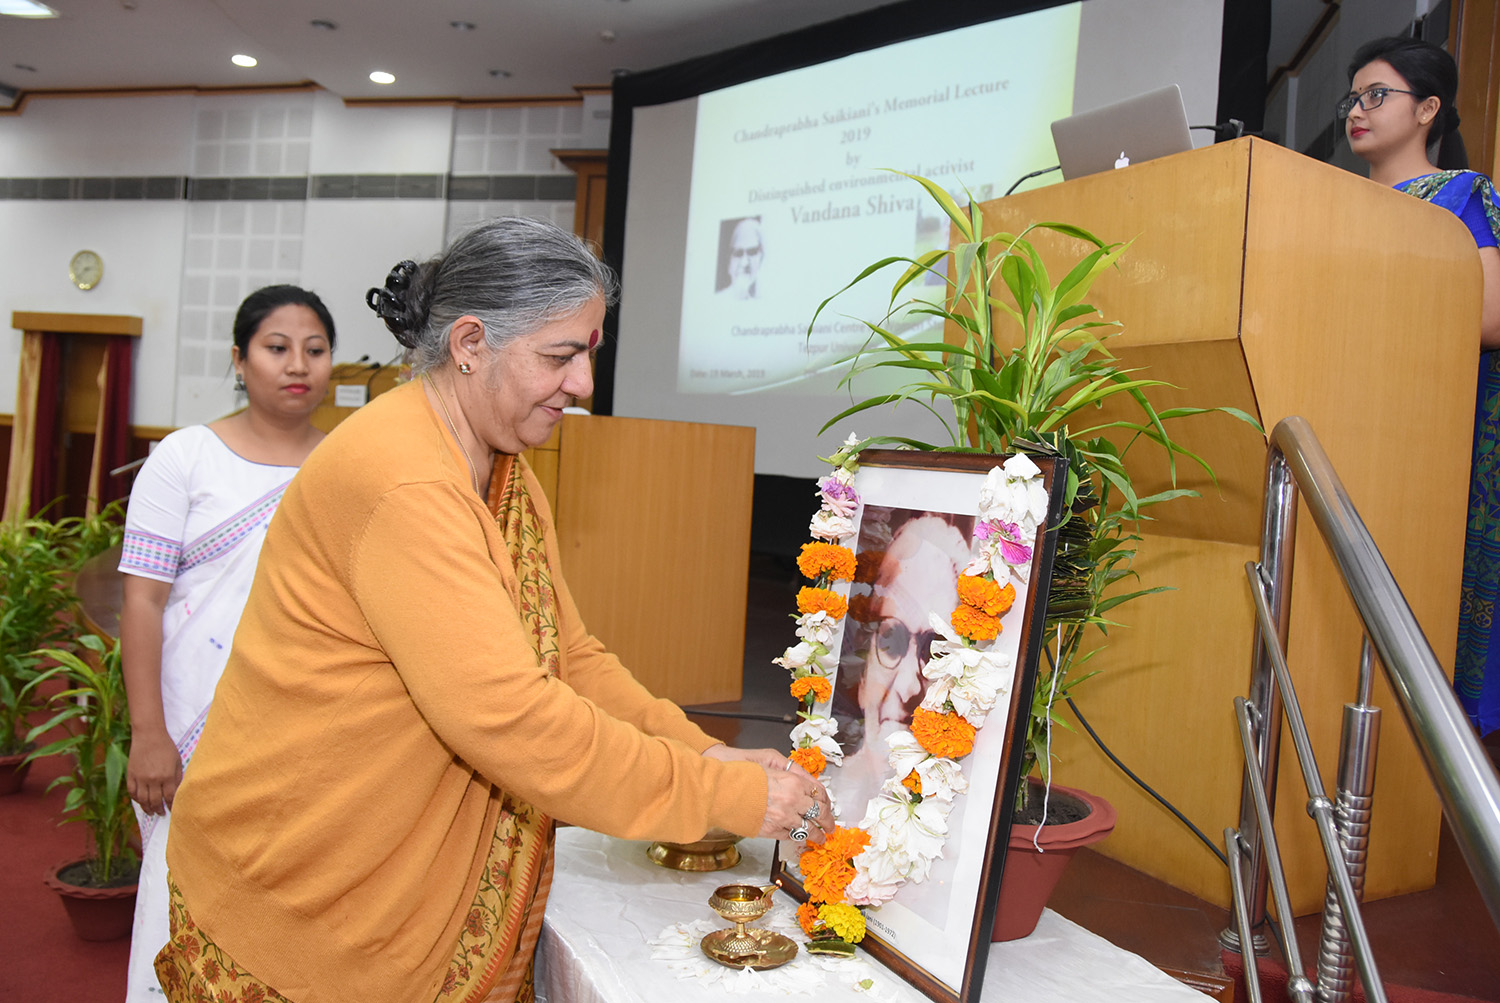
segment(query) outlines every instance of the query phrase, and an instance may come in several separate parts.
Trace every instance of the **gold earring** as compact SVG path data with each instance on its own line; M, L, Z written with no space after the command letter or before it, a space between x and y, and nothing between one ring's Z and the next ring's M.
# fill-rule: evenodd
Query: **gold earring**
M467 362L461 362L458 367L461 374L468 375L473 372L471 365Z

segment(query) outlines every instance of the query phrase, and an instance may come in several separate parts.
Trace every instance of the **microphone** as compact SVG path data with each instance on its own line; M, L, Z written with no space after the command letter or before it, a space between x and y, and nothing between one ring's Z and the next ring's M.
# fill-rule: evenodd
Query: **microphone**
M1003 197L1010 195L1021 183L1032 178L1055 171L1060 170L1060 164L1027 173L1022 176L1005 191Z
M1243 121L1231 117L1226 122L1213 125L1198 125L1189 127L1195 130L1209 130L1214 132L1216 142L1228 139L1239 139L1245 134L1245 125Z

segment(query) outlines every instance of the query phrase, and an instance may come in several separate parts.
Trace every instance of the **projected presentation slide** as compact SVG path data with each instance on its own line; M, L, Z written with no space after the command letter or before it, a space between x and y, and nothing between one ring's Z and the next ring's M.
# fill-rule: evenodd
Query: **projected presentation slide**
M699 96L688 208L676 390L681 394L828 393L847 366L840 366L868 337L866 325L852 318L879 319L887 309L889 288L903 269L892 265L887 278L841 296L808 332L816 305L880 256L916 254L947 245L949 222L919 184L888 169L924 176L944 185L959 203L996 198L1025 173L1057 163L1048 125L1072 112L1081 5L1071 4L966 29L965 52L988 52L992 60L955 59L950 33L913 40ZM919 318L897 318L893 329L906 338L920 332ZM930 294L940 296L940 280L933 277Z

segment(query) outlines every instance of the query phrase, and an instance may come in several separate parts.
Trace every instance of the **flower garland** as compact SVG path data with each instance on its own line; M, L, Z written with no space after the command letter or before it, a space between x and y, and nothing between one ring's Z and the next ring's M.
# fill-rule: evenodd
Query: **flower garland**
M858 906L877 906L890 900L905 881L925 881L933 861L941 856L955 797L966 792L969 783L958 761L972 752L975 737L998 698L1008 694L1014 658L995 648L1002 617L1016 601L1015 581L1026 582L1036 532L1046 519L1047 496L1038 467L1021 453L990 470L980 491L974 538L981 546L956 583L958 602L946 625L935 612L929 618L938 636L921 671L929 685L907 731L895 732L888 741L891 775L870 802L858 827L836 827L823 842L806 842L798 864L809 899L798 911L799 924L813 939L854 944L863 938L866 926ZM792 672L791 693L801 703L790 757L815 777L844 758L834 718L815 709L830 700L836 659L829 646L851 605L840 582L873 581L879 562L856 558L850 547L861 505L854 487L861 441L852 435L830 459L835 470L817 482L822 505L809 526L814 541L802 546L798 568L813 584L799 591L796 635L800 640L774 661ZM867 596L857 596L855 617L868 619Z

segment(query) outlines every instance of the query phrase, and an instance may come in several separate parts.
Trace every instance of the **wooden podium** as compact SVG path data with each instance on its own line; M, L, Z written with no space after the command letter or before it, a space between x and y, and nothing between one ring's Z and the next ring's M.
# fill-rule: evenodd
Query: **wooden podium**
M1125 330L1111 345L1126 365L1177 387L1152 390L1157 407L1234 405L1256 415L1267 429L1290 414L1310 421L1442 662L1452 670L1478 355L1481 270L1471 235L1451 213L1264 141L1243 139L984 203L987 232L1020 232L1030 221L1057 220L1080 225L1107 241L1135 241L1116 270L1100 279L1090 300ZM1212 464L1218 485L1179 463L1179 481L1204 495L1154 508L1137 563L1142 585L1176 587L1119 608L1108 651L1090 666L1105 670L1080 688L1077 703L1115 753L1220 844L1223 827L1237 823L1243 761L1232 709L1233 697L1248 693L1253 615L1243 565L1256 559L1266 440L1241 422L1219 415L1178 421L1168 431ZM1356 615L1310 519L1302 519L1296 546L1289 661L1327 789L1334 788L1341 706L1354 698L1361 633ZM1227 871L1187 830L1111 765L1081 730L1054 733L1058 781L1103 794L1119 808L1119 824L1101 852L1222 906L1230 902ZM1427 888L1434 882L1440 812L1425 772L1383 677L1377 674L1375 703L1387 711L1380 741L1366 896L1372 899ZM1285 739L1276 819L1296 913L1315 911L1322 903L1326 871L1289 738ZM1147 442L1131 451L1143 494L1167 486L1163 454ZM1031 234L1055 274L1084 253L1083 243L1042 231Z

